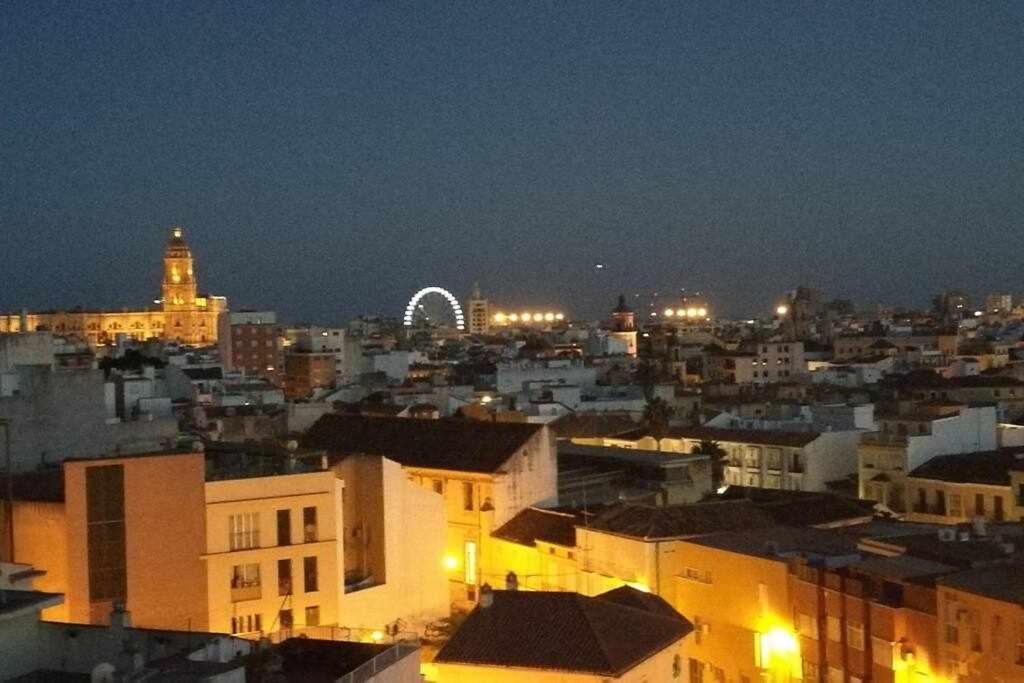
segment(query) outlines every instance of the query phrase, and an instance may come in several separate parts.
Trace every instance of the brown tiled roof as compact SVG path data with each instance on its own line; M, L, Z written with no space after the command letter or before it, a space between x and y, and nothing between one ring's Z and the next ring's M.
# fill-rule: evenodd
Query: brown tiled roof
M537 540L567 547L575 547L575 525L582 522L582 516L536 508L526 508L492 533L493 537L528 546L535 546Z
M670 605L666 600L655 594L643 592L628 586L620 587L598 595L600 599L668 618L688 622L685 618Z
M825 525L865 518L873 516L873 502L848 498L829 493L790 491L738 486L729 486L723 494L717 497L721 500L749 500L766 512L777 524L795 527L808 527Z
M671 646L692 631L692 625L678 614L671 617L623 604L626 600L620 595L607 599L566 592L493 591L493 604L488 607L477 607L438 654L435 661L441 663L499 666L556 671L586 673L610 677L620 676L651 656Z
M303 446L323 449L335 457L353 454L368 454L384 456L405 466L466 472L491 473L498 471L513 454L543 429L543 425L523 423L502 423L448 418L432 420L330 414L322 417L309 429L303 440Z
M558 438L599 437L611 436L636 429L637 423L626 414L618 413L570 413L550 423L550 427Z
M749 501L738 500L665 506L655 506L628 504L619 505L611 508L591 520L587 526L593 529L641 539L654 539L688 537L724 531L771 527L774 523L772 517L759 506Z
M755 430L733 429L706 427L687 427L683 428L669 428L664 438L705 440L796 447L802 447L812 442L821 435L817 432L796 432L776 430ZM614 437L629 440L637 440L651 435L646 429L637 429Z

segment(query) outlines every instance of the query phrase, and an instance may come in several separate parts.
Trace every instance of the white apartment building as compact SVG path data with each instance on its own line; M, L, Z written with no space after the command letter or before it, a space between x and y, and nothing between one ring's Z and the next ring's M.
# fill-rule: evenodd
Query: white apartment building
M374 631L387 632L401 622L407 630L449 615L448 583L444 568L445 524L441 497L408 482L397 464L378 457L343 462L332 469L275 475L217 479L206 482L207 592L210 630L255 636L260 634L325 626L348 628L355 640Z
M738 486L801 491L826 491L828 483L854 474L857 470L857 446L861 430L816 432L755 429L731 429L707 427L670 429L660 441L641 430L611 438L587 439L574 439L575 442L678 453L692 453L705 441L713 441L726 452L725 483Z

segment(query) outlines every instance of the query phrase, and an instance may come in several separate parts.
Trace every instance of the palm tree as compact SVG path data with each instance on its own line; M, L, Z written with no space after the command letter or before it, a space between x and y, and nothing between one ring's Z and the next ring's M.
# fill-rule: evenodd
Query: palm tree
M692 448L691 453L709 455L711 460L711 468L712 488L715 492L721 487L724 481L726 451L716 442L709 439L705 439L700 441L697 445Z
M643 415L643 423L651 435L660 441L666 434L669 426L669 423L674 413L672 407L660 397L653 397L647 401Z

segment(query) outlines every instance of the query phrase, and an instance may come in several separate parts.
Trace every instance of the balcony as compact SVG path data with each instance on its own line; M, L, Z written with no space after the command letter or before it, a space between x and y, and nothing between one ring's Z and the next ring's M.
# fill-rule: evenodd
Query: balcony
M252 600L257 600L261 598L261 584L251 584L249 585L232 586L231 591L231 602L240 602Z

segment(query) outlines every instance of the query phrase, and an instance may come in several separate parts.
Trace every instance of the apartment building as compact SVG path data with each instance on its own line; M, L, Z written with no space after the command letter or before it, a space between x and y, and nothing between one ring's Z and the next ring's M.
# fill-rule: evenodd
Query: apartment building
M862 434L857 453L860 497L879 502L896 512L906 512L912 503L907 497L907 474L939 455L996 450L997 445L996 412L992 406L970 407L964 404L943 402L922 402L903 406L893 411L877 414L878 430Z
M447 529L445 564L450 573L452 597L456 602L476 599L477 588L487 580L482 574L480 559L485 553L483 548L492 530L504 524L526 507L557 500L557 476L554 440L546 426L536 424L483 422L472 420L446 419L434 420L356 416L331 414L324 416L311 427L304 438L305 446L325 450L332 463L342 462L351 455L362 454L380 455L400 464L406 476L417 485L442 496Z
M599 445L674 453L690 453L700 449L703 442L713 442L725 451L725 482L732 485L799 491L825 491L829 482L842 479L857 472L857 451L861 430L828 431L822 432L755 429L734 429L706 427L670 428L660 439L641 429L611 437L573 441Z
M279 383L284 371L284 330L277 322L277 317L275 311L233 311L221 313L218 323L218 344L220 357L225 369L243 371L247 376L264 377L275 383Z
M910 509L906 518L913 521L955 524L976 520L996 522L1020 520L1024 512L1021 485L1024 481L1024 447L1018 446L989 451L957 454L936 457L911 471L907 477L908 504Z

